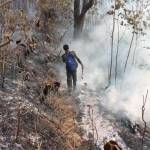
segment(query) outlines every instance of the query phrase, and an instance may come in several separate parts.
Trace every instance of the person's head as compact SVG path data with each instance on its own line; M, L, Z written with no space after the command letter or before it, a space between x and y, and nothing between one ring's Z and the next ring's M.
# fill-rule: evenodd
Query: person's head
M69 51L69 44L68 46L67 44L63 46L64 51Z

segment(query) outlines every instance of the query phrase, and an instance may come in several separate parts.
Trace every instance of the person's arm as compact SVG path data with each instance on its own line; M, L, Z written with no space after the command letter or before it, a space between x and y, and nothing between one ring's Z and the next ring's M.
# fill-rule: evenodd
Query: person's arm
M62 60L65 64L66 60L65 55L62 55Z
M82 72L84 69L84 67L82 62L76 54L77 53L73 52L76 59L78 61L82 68Z

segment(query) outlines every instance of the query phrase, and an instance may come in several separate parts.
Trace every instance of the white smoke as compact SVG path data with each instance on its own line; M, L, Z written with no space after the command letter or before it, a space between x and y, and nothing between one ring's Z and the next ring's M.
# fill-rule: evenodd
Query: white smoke
M97 91L101 93L103 92L106 95L103 97L104 101L104 105L110 110L114 112L123 112L134 121L141 120L141 115L143 100L142 96L145 95L147 90L150 90L150 51L144 47L149 47L149 40L150 32L147 30L147 35L139 37L136 50L134 64L132 64L133 60L133 55L136 44L135 40L134 40L129 59L126 72L124 74L124 67L130 43L132 36L132 32L131 27L124 27L120 26L120 36L121 38L119 46L118 69L118 73L117 82L115 85L114 78L114 70L112 75L113 77L112 83L108 89L104 90L108 83L108 76L110 61L111 40L112 24L112 17L106 16L96 28L90 33L88 38L86 39L74 42L71 45L71 50L75 50L77 54L83 62L85 67L84 78L83 82L88 83L89 87L93 89L97 89ZM148 121L150 121L149 115L150 113L150 96L148 96L146 105L145 118ZM113 62L113 71L115 66L115 56L117 44L117 29L116 27L115 38Z

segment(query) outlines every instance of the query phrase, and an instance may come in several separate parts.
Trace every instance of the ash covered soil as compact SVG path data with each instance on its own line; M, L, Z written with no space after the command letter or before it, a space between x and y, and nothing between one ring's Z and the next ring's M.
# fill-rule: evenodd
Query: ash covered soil
M145 132L143 147L142 145L142 140L143 136L144 126L143 122L133 122L128 118L126 114L122 112L118 113L119 112L115 113L109 109L109 111L105 106L104 101L106 100L103 92L100 94L94 91L85 88L83 89L82 89L80 94L78 95L77 100L81 116L80 121L82 128L84 128L86 137L90 137L88 136L93 133L95 141L100 148L103 149L105 143L111 140L117 141L120 146L125 150L131 149L134 150L142 150L142 146L144 150L149 150L150 148L150 125L147 121L147 127Z
M104 97L96 92L90 90L83 86L82 87L81 91L71 96L67 94L67 92L63 86L60 87L59 92L50 91L49 95L43 96L43 88L47 85L53 84L54 80L60 82L59 71L55 69L58 62L59 64L61 59L59 56L55 62L55 63L52 62L53 58L48 57L47 53L41 49L36 49L27 57L25 70L20 70L17 66L12 72L12 68L7 69L7 72L5 80L4 87L0 89L0 149L13 150L29 149L58 150L66 150L75 149L88 150L103 149L105 141L116 140L124 150L130 149L137 150L141 149L142 136L143 132L143 127L142 123L133 123L130 119L125 116L119 116L106 109L103 105ZM150 144L150 129L148 126L144 140L144 150L149 150Z
M72 102L73 97L67 95L66 91L65 91L61 85L59 92L51 91L46 95L43 95L43 88L47 85L53 85L54 80L59 82L58 73L54 66L56 66L49 60L51 59L47 57L47 53L44 53L43 48L42 50L36 49L27 57L26 62L25 69L21 70L17 66L12 72L11 67L6 70L7 72L5 78L4 87L0 89L0 149L5 150L33 150L37 149L50 150L50 149L55 150L80 149L81 146L84 147L86 141L82 139L81 129L77 125L76 120L75 122L76 114Z

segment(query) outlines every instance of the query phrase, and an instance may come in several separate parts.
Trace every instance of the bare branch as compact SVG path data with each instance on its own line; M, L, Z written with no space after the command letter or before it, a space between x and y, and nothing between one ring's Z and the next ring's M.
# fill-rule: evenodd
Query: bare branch
M9 44L11 40L10 40L6 42L5 42L1 44L0 43L0 48L1 48Z
M145 135L147 127L147 122L146 122L144 117L145 111L145 106L147 101L148 93L148 89L147 92L145 98L143 94L143 99L142 112L142 120L144 124L143 134L142 135L142 141L141 150L144 150L144 143Z
M125 64L124 71L125 72L127 67L128 61L132 47L134 38L135 36L135 31L133 31L132 38L130 43L130 47L129 48L128 53Z
M132 64L133 66L135 62L136 49L137 51L138 43L138 37L139 39L138 35L136 35L136 39L134 51L133 55Z
M12 0L9 0L5 2L1 4L0 3L0 8L3 7L8 4L12 2Z

